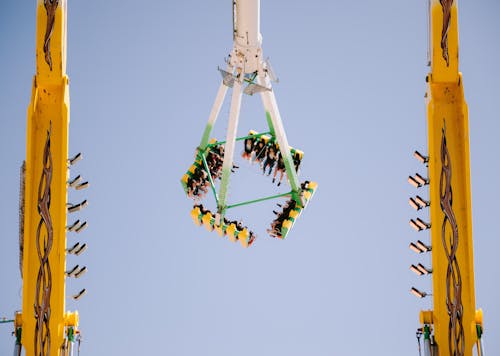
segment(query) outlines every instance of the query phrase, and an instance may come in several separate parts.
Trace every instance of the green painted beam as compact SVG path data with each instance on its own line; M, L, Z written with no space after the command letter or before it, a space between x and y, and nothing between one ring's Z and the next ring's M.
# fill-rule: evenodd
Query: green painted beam
M267 197L251 200L240 203L235 204L227 206L226 209L228 209L240 206L247 205L255 203L273 199L286 196L289 196L293 193L291 192L286 192L288 193L284 193Z
M202 150L205 150L209 141L210 135L212 131L213 127L213 125L209 123L209 124L206 125L202 138L199 148Z
M273 134L270 132L266 132L262 133L253 135L249 135L241 137L235 139L235 141L240 141L245 140L249 138L257 138L266 135ZM207 147L213 147L218 145L222 145L226 143L226 141L218 141L212 144L208 144Z
M201 155L201 156L203 164L208 175L208 178L213 192L216 203L218 206L218 196L216 191L214 182L212 177L205 157L205 153L203 152L198 154Z
M275 133L274 126L272 122L271 115L267 110L266 113L266 118L269 128L270 132L273 137L275 137Z

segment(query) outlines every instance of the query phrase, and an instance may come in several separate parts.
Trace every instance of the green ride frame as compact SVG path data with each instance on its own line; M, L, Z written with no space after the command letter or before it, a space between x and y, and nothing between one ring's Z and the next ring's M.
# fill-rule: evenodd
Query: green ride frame
M227 141L218 141L214 143L209 143L203 151L199 151L198 155L201 159L206 172L207 172L212 191L217 205L219 204L219 201L217 191L205 157L207 152L210 148L225 144ZM239 203L228 205L225 208L221 213L221 219L225 215L225 210L237 207L274 199L289 196L293 196L293 190L288 192L265 197L249 200ZM240 141L245 140L251 138L258 138L267 135L272 135L271 131L253 135L249 135L241 137L236 138L235 141ZM275 140L274 135L272 140Z

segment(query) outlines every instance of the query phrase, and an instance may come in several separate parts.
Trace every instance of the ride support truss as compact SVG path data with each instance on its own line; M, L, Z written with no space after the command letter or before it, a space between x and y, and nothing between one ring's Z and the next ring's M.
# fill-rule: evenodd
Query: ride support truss
M410 244L411 248L417 252L432 252L432 268L412 265L411 269L420 275L432 274L432 287L433 309L420 312L420 320L424 333L425 355L454 356L471 356L475 347L478 355L483 355L481 340L483 329L481 309L476 311L474 281L469 142L468 111L464 95L462 75L458 70L459 63L458 13L457 0L429 0L430 35L429 56L431 69L426 78L428 85L426 94L428 125L428 157L416 152L416 157L428 167L428 178L417 174L408 181L418 188L429 184L429 199L425 200L418 196L409 200L410 204L417 210L430 207L430 222L426 222L419 218L410 220L410 225L418 231L430 230L431 243L428 245L419 240L416 244ZM421 298L430 294L414 288L412 292Z
M78 331L79 313L66 311L66 254L67 213L78 210L86 205L86 201L75 205L68 204L67 197L69 166L81 156L76 156L73 161L68 160L69 98L69 80L66 74L66 54L67 0L37 0L36 51L36 74L33 79L31 102L27 109L26 160L21 171L20 228L20 266L23 283L22 292L22 312L16 313L14 323L16 340L15 355L20 355L23 348L26 355L61 356L70 355ZM89 182L80 183L75 180L71 186L80 189L87 187ZM73 224L71 231L84 228L86 224ZM87 268L77 268L72 273L82 275ZM84 252L80 245L78 252ZM83 289L78 297L84 293Z
M316 190L317 183L307 181L300 184L297 172L303 155L302 151L290 148L272 86L276 78L268 60L263 60L262 39L260 31L260 0L234 0L233 5L233 48L228 57L225 69L219 69L222 79L200 143L197 148L195 162L181 180L187 195L198 199L196 182L201 181L202 190L207 185L214 195L217 208L216 212L206 211L202 205L195 205L192 212L193 221L199 226L205 218L207 229L225 232L233 223L224 220L227 210L236 207L282 197L291 197L271 225L270 234L275 237L284 238L293 224ZM275 169L274 181L277 171L281 171L280 184L284 171L291 189L287 192L237 203L228 203L228 190L231 175L234 169L234 155L237 141L250 142L253 146L262 145L262 149L269 149L271 162L268 175ZM252 95L260 93L268 128L268 132L260 133L252 131L244 137L236 137L243 94ZM225 141L217 141L210 138L214 126L229 88L232 89L228 127ZM235 236L241 236L241 232L247 229L242 227L235 229ZM208 163L208 156L212 161L215 154L222 162ZM246 246L254 240L250 237L242 244ZM215 179L220 179L219 191L215 185ZM254 158L259 154L254 152ZM265 171L266 161L263 165ZM195 193L191 194L194 188Z

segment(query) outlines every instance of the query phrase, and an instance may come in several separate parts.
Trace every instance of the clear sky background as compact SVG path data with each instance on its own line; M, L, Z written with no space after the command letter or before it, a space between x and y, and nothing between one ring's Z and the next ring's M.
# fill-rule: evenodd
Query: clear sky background
M273 218L271 202L231 211L228 217L242 219L259 237L249 250L194 225L189 214L192 203L185 196L178 180L191 164L221 79L217 70L232 47L232 21L230 1L90 0L68 2L68 68L71 102L70 153L83 152L84 158L71 172L72 177L80 174L91 182L89 190L69 193L70 203L88 198L90 206L77 216L89 220L89 228L78 236L68 235L68 244L83 241L90 247L81 257L68 256L67 266L86 265L89 271L81 279L67 281L67 296L87 287L88 294L76 303L68 297L67 309L80 311L81 355L323 355L417 355L416 331L420 309L432 307L432 299L417 300L409 291L412 285L431 293L431 277L416 277L408 268L415 261L430 265L430 256L418 256L407 248L415 239L429 240L428 233L416 233L407 224L416 215L406 201L416 190L406 182L408 174L426 171L411 155L416 148L427 153L426 115L424 102L427 42L427 1L261 1L261 27L265 56L269 56L280 81L274 88L290 144L306 152L300 178L319 181L319 190L285 241L272 239L264 232ZM498 159L500 56L499 2L495 0L459 1L460 63L469 110L476 302L485 312L485 346L491 356L500 353L500 288L498 284L498 213L500 165ZM0 316L11 317L21 306L21 282L18 266L18 202L19 168L25 156L26 108L30 99L32 77L35 71L35 1L2 1L0 8ZM240 169L231 182L231 202L276 192L269 178L261 175L256 167L240 161ZM239 133L265 130L266 122L259 96L243 98ZM14 342L11 325L0 325L0 355L11 354ZM226 102L213 135L224 139L229 109Z

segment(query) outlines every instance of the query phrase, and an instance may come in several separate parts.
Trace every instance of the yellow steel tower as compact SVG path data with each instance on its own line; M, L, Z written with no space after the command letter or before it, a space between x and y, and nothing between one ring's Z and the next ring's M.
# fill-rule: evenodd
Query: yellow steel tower
M23 288L22 312L16 315L15 326L18 343L16 352L20 355L21 344L28 356L37 355L69 355L72 341L78 325L78 312L70 313L65 311L66 245L66 216L67 212L68 148L69 100L68 78L66 74L66 0L37 0L36 58L36 74L33 79L32 96L27 112L26 162L22 170L24 180L21 198L21 224L20 228Z
M431 229L431 246L427 246L420 241L409 246L418 252L426 252L432 248L432 269L412 265L413 270L422 274L432 273L433 283L433 310L421 311L420 320L423 326L425 351L426 355L453 356L472 355L475 347L479 355L483 353L480 341L482 332L482 311L476 311L474 281L469 152L468 110L464 97L462 75L458 70L459 49L457 0L429 0L430 36L429 55L431 70L426 79L428 83L427 98L429 156L425 157L416 152L417 158L428 165L429 178L417 175L408 179L417 187L429 184L430 198L428 202L418 196L409 202L418 210L429 205L431 222L427 223L420 219L410 220L410 224L417 230ZM427 296L414 287L412 292L420 297Z

